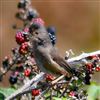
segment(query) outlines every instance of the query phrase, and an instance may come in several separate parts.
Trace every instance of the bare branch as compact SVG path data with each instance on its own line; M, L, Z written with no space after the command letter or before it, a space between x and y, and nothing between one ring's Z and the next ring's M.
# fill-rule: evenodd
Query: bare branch
M32 84L38 82L44 78L44 73L42 72L39 74L35 76L37 77L35 77L31 80L28 81L24 86L19 89L14 93L10 95L10 96L5 99L6 100L11 100L18 96L18 95L22 94L24 90L29 88Z

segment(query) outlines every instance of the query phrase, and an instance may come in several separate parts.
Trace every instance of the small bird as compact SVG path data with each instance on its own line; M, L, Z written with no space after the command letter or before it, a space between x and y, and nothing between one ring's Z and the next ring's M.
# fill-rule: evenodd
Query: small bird
M56 47L52 45L49 35L47 31L43 25L39 26L40 25L31 25L30 28L30 32L32 35L32 37L30 41L31 41L33 54L34 54L34 57L38 67L40 68L40 70L46 73L48 73L56 75L64 75L68 77L71 77L73 73L73 70L69 65L64 59L65 58L61 57Z

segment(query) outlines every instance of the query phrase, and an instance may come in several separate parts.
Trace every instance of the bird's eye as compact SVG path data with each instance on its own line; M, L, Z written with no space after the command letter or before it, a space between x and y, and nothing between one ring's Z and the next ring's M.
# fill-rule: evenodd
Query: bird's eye
M38 32L36 32L34 33L38 35Z

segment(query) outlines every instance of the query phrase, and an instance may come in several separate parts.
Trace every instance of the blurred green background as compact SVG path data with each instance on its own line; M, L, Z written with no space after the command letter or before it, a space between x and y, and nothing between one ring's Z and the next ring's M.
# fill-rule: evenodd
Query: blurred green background
M46 24L46 26L50 26L52 25L56 27L57 33L56 32L57 38L57 46L64 57L66 49L67 50L72 49L76 56L80 54L81 54L82 51L87 52L92 52L98 50L100 50L100 0L31 0L32 2L33 7L37 9L40 14L40 15L44 20ZM15 24L19 25L17 26L22 26L22 22L14 17L16 12L17 12L17 4L19 0L0 0L0 66L2 66L2 61L4 57L8 55L8 56L11 55L11 49L12 47L16 47L17 45L15 41L15 35L16 31L12 29L12 25ZM7 74L2 84L1 82L0 85L7 86L8 84L8 80L7 82L8 76ZM100 77L99 79L100 73L97 73L94 75L94 79L100 83Z

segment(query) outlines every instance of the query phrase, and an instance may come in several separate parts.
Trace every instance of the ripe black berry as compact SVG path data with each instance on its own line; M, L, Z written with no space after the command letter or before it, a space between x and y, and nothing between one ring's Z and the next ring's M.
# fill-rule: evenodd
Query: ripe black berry
M36 17L35 16L33 11L29 11L27 18L27 19L31 21L32 19L32 18Z
M12 75L11 75L9 79L10 84L14 85L17 81L17 77Z
M3 67L3 68L7 68L9 64L9 60L8 57L5 57L5 58L2 63Z
M90 85L90 81L91 77L89 72L86 72L85 80L85 84Z
M21 9L25 9L26 5L27 4L23 3L19 2L17 7L20 9L23 8Z
M50 40L51 38L51 42L54 46L56 42L56 34L55 36L56 31L54 27L48 27L47 30L49 34Z

